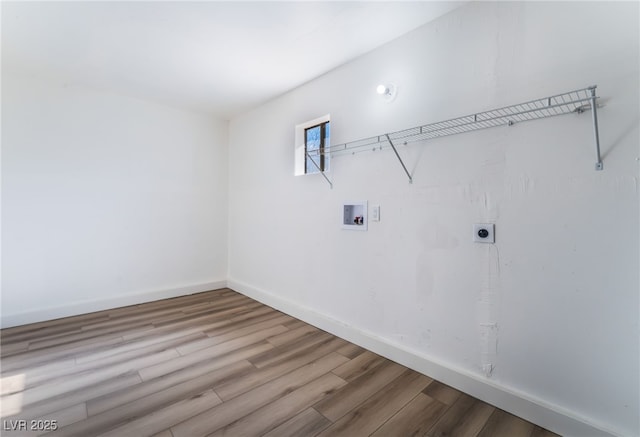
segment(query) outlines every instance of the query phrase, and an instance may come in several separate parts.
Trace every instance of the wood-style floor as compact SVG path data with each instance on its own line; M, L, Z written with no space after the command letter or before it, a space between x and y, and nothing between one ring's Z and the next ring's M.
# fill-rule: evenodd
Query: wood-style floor
M277 436L435 436L547 437L554 434L447 386L228 289L199 294L1 330L1 408L3 436L36 435L44 432L19 430L56 425L57 429L47 435L92 436Z

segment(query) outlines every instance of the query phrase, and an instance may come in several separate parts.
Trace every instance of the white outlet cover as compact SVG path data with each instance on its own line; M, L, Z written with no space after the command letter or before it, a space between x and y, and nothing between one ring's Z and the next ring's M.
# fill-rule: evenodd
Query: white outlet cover
M495 243L495 225L491 223L478 223L473 225L473 242L482 243L491 243L489 244ZM486 236L483 237L481 236L482 232L480 231L486 231Z
M381 221L380 220L380 206L376 205L371 207L371 220L375 222Z

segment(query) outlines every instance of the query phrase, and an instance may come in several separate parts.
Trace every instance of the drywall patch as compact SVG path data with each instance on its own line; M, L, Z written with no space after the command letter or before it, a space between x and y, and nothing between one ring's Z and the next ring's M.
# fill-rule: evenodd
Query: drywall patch
M477 184L469 183L471 184L461 185L458 189L459 193L461 197L470 203L475 204L484 203L484 191Z
M499 215L498 201L492 193L486 189L489 184L485 183L469 183L458 187L458 193L464 200L477 208L477 212L482 214L484 217L484 221L493 221L497 219Z
M533 192L535 185L535 184L534 180L527 175L525 174L519 176L517 185L520 193L525 194L527 194Z
M504 190L506 199L509 200L521 198L524 196L527 196L533 193L536 189L536 183L535 179L526 174L521 174L514 178L505 179Z
M498 326L500 294L500 276L499 253L497 246L493 245L488 245L479 247L480 253L480 290L477 303L477 316L479 327L479 366L486 377L491 377L497 361L498 347L498 340L499 326Z
M480 365L486 377L491 377L497 357L498 341L498 325L495 323L480 323Z

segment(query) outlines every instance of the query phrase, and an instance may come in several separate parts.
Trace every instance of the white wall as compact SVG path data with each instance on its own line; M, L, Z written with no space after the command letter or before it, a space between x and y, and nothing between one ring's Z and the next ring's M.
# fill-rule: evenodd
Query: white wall
M224 286L227 272L227 122L130 98L97 91L60 80L46 80L14 74L3 68L2 89L2 327L103 309Z
M483 2L470 4L231 122L229 157L229 285L239 290L377 350L549 428L567 435L639 435L639 282L638 83L638 3ZM600 129L605 171L596 172L590 112L454 136L401 150L415 178L411 186L390 150L332 159L333 191L320 176L293 176L294 125L330 112L334 144L597 84L601 96ZM339 224L342 200L363 199L381 206L382 221L369 224L368 232L342 231ZM480 245L471 243L472 222L496 222L496 245ZM381 80L398 84L398 96L392 104L380 101L373 91ZM492 363L493 375L485 378L481 365Z

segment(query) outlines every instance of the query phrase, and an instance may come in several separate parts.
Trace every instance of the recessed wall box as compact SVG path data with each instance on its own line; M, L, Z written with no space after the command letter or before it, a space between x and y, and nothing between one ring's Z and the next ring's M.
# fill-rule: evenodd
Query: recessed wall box
M368 210L367 201L354 201L352 202L344 202L342 206L342 229L367 231L367 216Z

